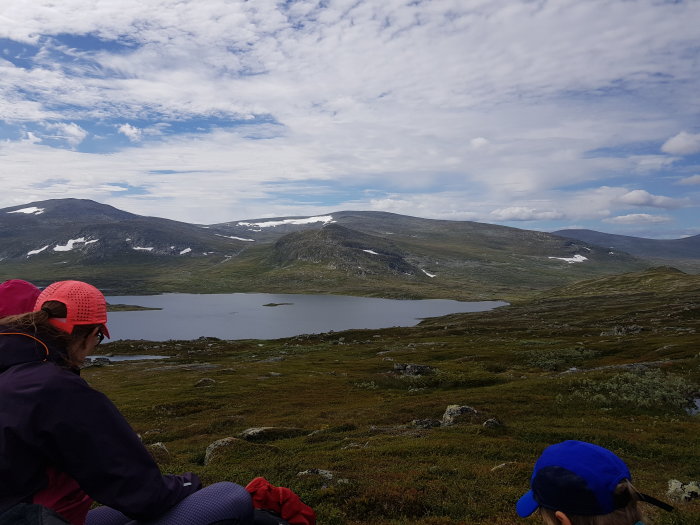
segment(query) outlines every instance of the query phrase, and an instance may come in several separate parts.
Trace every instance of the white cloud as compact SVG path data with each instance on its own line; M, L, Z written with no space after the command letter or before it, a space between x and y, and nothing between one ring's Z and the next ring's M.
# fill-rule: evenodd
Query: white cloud
M658 223L670 222L672 219L666 216L662 216L647 214L627 214L629 215L619 216L604 219L604 222L615 224L635 224Z
M72 123L64 123L46 124L46 129L53 131L57 134L49 138L64 140L72 147L76 147L88 136L88 132L76 124L71 122Z
M670 209L681 207L689 203L688 199L675 199L664 196L654 195L644 190L633 190L619 197L619 201L622 203L635 206L646 206Z
M126 123L118 127L118 132L124 135L132 142L140 142L142 135L142 130L130 124Z
M678 184L685 185L700 185L700 174L696 175L695 175L688 177L686 177L678 181Z
M662 146L662 151L672 154L683 155L690 155L700 152L700 134L694 134L683 131L668 139Z
M510 207L508 208L498 209L491 212L493 219L497 221L521 221L544 220L562 219L566 216L559 211L545 210L541 210L523 207Z
M22 0L4 0L0 36L40 46L34 67L22 68L0 58L0 119L17 124L24 137L33 137L23 122L76 122L106 120L138 147L105 155L80 154L14 141L0 144L4 173L10 187L0 195L0 206L16 204L17 194L47 199L67 195L94 198L131 211L205 223L268 216L324 214L344 208L379 209L433 217L488 220L581 220L623 213L632 206L676 207L686 203L677 185L665 197L653 195L657 171L674 171L679 156L693 150L697 135L677 130L695 129L700 74L690 49L696 48L700 3L621 2L617 0L537 2L506 0L467 2L346 1L310 2L156 0L152 1L34 0L30 10ZM222 121L248 119L245 127L179 136L167 123L214 117ZM118 51L71 49L51 39L58 34L87 35L130 45ZM75 147L81 138L64 130L61 135ZM638 145L663 143L663 154ZM140 196L117 188L142 187ZM68 181L59 186L45 182L58 177ZM251 116L268 118L262 126Z
M470 141L470 144L472 149L477 150L483 149L489 146L490 142L485 138L481 137L476 137Z

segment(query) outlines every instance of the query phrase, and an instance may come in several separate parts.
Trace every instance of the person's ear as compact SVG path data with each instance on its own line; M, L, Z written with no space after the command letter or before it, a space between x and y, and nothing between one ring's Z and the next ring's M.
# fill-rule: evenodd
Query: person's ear
M570 519L564 513L560 511L555 511L555 516L559 522L563 525L572 525Z

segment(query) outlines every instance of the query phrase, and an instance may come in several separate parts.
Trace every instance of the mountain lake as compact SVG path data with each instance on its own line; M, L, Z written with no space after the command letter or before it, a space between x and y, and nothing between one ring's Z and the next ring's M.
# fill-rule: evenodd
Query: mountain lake
M274 294L252 293L214 294L193 294L171 293L161 295L139 296L110 296L106 298L109 304L139 306L158 310L115 311L108 314L108 325L113 341L127 339L156 341L196 339L200 337L214 337L227 340L250 339L275 339L299 335L356 329L375 329L399 326L414 326L425 318L442 316L454 313L486 311L509 304L502 301L465 302L439 299L415 300L401 300L331 295Z

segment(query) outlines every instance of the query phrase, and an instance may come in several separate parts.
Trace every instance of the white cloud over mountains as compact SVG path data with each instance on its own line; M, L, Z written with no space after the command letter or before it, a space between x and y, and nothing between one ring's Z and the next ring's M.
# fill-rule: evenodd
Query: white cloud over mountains
M700 166L700 99L700 67L691 54L698 44L699 2L540 1L500 0L409 2L401 0L259 1L92 0L36 1L4 0L0 14L0 64L0 118L8 131L0 136L0 164L11 189L0 196L0 207L36 199L75 196L91 198L132 211L203 223L268 216L322 214L339 209L379 209L428 217L496 221L528 228L559 229L573 220L595 229L605 217L620 226L633 223L610 218L645 213L649 207L667 210L669 220L640 232L655 236L700 232L700 226L673 214L683 207L698 206L700 195L689 182Z

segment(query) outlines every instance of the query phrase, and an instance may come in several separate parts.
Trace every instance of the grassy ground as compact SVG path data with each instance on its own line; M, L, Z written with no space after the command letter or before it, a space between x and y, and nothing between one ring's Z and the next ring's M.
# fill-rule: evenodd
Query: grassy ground
M700 277L659 271L592 283L491 312L455 315L427 321L415 328L343 332L270 341L223 341L212 339L159 343L124 341L104 345L102 352L172 355L168 361L131 362L84 369L84 377L114 400L147 444L163 442L171 454L159 460L164 472L197 471L207 483L229 480L245 484L257 475L294 490L316 510L321 524L508 524L520 522L514 511L515 501L526 491L533 462L546 445L566 439L587 440L612 449L628 463L639 489L665 500L668 479L688 481L700 478L700 420L684 411L689 397L700 397ZM234 443L204 465L205 450L214 440L238 436L245 429L257 426L294 427L305 430L294 437ZM663 515L650 510L650 524L687 525L700 523L700 502L678 503L675 513ZM454 425L433 427L415 420L439 420L449 404L472 406L478 413ZM393 366L407 363L429 365L433 372L417 376L401 376ZM482 423L495 417L502 425L487 429Z

